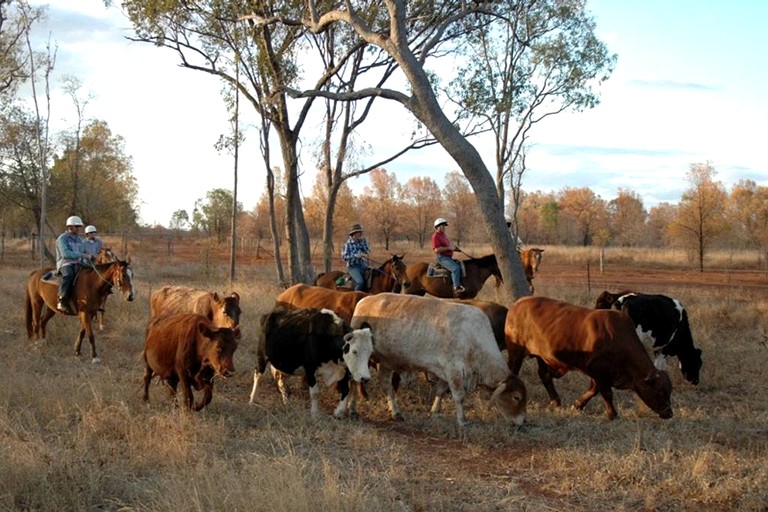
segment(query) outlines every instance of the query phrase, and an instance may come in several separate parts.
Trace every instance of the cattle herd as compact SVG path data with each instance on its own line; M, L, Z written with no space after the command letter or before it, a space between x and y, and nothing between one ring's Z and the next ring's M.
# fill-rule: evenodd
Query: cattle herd
M391 292L373 294L297 284L278 294L273 309L261 315L250 403L256 402L260 382L269 370L285 402L288 398L286 379L295 374L303 374L309 389L311 416L319 416L319 381L338 390L339 398L333 417L358 417L357 398L366 395L365 384L375 373L393 419L404 420L396 395L402 373L419 372L432 382L434 398L430 414L439 414L444 396L451 394L459 427L466 424L464 405L467 395L477 388L487 388L491 401L505 419L519 426L525 422L527 393L519 374L525 358L534 358L552 406L562 405L553 381L575 369L591 378L590 386L573 404L581 410L596 393L602 397L609 420L618 416L613 400L613 389L631 389L659 418L672 418L671 381L665 370L666 357L677 357L683 377L694 385L700 381L701 350L694 346L686 310L677 299L628 291L601 293L592 309L544 297L528 295L508 307L490 301L474 299L447 299ZM148 402L150 383L156 376L168 385L174 397L180 383L185 407L199 411L212 401L214 378L225 378L234 373L233 355L242 337L240 329L240 297L236 292L229 295L179 286L166 286L152 292L142 360L144 364L144 400ZM195 401L194 391L202 391L202 397Z

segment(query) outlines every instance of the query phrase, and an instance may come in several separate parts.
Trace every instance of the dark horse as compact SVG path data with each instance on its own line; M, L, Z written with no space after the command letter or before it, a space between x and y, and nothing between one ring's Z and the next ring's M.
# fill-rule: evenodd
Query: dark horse
M369 268L366 274L366 284L371 283L363 291L372 294L376 294L386 292L399 292L401 287L406 287L410 285L407 278L406 271L406 266L403 261L404 255L398 256L393 253L392 257L385 262L378 268ZM345 283L341 285L336 284L338 279L344 277L348 277L348 273L341 271L330 271L330 272L318 274L314 284L321 287L342 290L350 290L354 289L354 281L350 278L344 279Z
M74 282L70 309L74 313L67 313L68 317L78 315L82 326L74 346L75 355L79 356L83 338L87 333L92 351L92 362L97 363L101 360L97 357L93 331L91 323L104 299L115 288L120 290L128 302L134 300L134 290L132 280L132 271L128 262L119 260L111 263L98 264L93 267L84 267L78 273ZM26 283L25 316L28 338L33 339L44 339L46 323L57 313L64 314L56 309L58 290L58 285L56 281L43 280L43 277L54 269L42 269L31 272Z
M408 266L406 274L411 285L403 287L403 293L423 296L427 293L440 298L454 298L454 293L449 272L439 277L430 277L426 274L430 263L420 262ZM482 288L486 280L491 276L495 276L497 288L503 282L497 260L493 253L479 258L472 258L462 261L465 267L466 273L462 278L462 284L465 290L459 298L475 298Z

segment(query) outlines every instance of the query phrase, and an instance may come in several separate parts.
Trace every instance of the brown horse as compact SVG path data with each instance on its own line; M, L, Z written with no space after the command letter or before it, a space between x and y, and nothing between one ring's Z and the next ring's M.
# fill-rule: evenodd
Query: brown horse
M367 278L366 281L371 285L362 291L372 294L376 294L386 292L399 292L401 287L404 288L410 285L406 272L406 266L403 261L404 255L398 256L393 253L392 257L377 268L369 268L366 274ZM350 278L344 279L344 285L337 284L337 280L343 277L348 277L348 273L341 271L330 271L330 272L318 274L314 284L321 287L346 291L354 289L354 281Z
M99 252L95 260L96 264L108 263L116 261L118 259L110 247L102 247ZM103 321L106 303L108 296L112 293L111 292L105 295L98 309L98 314L99 330L103 332L104 325Z
M532 281L539 267L544 249L535 248L523 249L518 248L518 253L526 275L526 278L529 284L531 293L534 294L534 289Z
M80 317L81 329L74 345L75 355L79 356L83 338L87 333L91 348L93 363L101 362L96 353L95 340L91 323L104 299L115 288L121 291L128 302L134 299L133 277L129 262L119 260L114 262L95 265L94 267L85 267L79 271L74 282L70 309L74 313L62 313L56 309L58 290L58 285L56 281L43 280L43 277L54 269L42 269L31 272L26 283L25 316L28 338L33 339L44 339L46 334L45 329L47 322L57 313Z
M445 276L431 277L427 275L429 263L425 262L419 262L407 267L407 277L411 284L403 287L403 293L423 296L427 293L440 298L454 298L454 293L449 272ZM479 293L487 279L491 276L495 276L497 288L503 282L497 260L493 253L482 257L463 260L466 272L462 279L462 285L466 288L459 298L474 298Z

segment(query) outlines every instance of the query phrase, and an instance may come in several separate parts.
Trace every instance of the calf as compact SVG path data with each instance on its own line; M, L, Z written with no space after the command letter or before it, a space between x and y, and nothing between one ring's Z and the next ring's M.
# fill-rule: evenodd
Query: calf
M554 405L560 405L560 399L552 381L575 369L584 373L592 379L591 386L575 403L576 409L582 409L598 391L605 401L606 412L609 419L617 417L612 397L612 388L634 390L644 402L662 418L671 418L673 413L670 399L672 387L667 373L655 368L634 330L634 326L628 316L621 312L610 310L594 310L543 297L525 297L514 303L509 309L505 330L510 369L517 375L526 356L535 356L539 361L539 375Z
M228 296L221 297L218 293L181 286L165 286L152 293L150 301L150 314L151 318L180 313L196 313L207 317L215 326L233 328L238 327L241 310L239 305L240 297L235 291Z
M449 389L455 403L458 425L466 425L463 403L466 395L479 385L493 389L492 399L504 415L518 425L523 424L525 419L526 395L525 386L519 378L510 374L503 356L496 345L488 317L476 307L421 296L384 293L364 298L357 304L351 325L358 328L370 326L376 337L373 356L380 365L379 380L386 393L391 414L394 419L402 421L403 417L396 400L392 383L393 372L416 371L428 371L438 378L435 401L431 413L439 412L442 396Z
M142 357L146 367L144 377L144 401L149 401L149 386L153 377L157 376L168 384L175 397L177 386L180 382L187 407L199 411L211 402L213 391L213 379L216 375L225 378L234 372L233 355L238 345L239 329L217 328L203 315L184 313L154 319L150 321L146 330L145 346ZM195 405L192 388L203 391L203 399Z
M626 312L634 323L639 338L653 355L655 367L666 370L666 356L676 356L679 361L679 366L684 378L694 385L698 384L702 365L701 350L695 347L689 325L687 312L679 300L663 295L654 295L625 291L615 294L605 291L597 298L595 309L614 309Z
M330 310L311 308L287 309L279 306L261 318L262 331L257 350L257 364L254 374L254 381L249 403L254 401L260 379L269 364L281 374L274 373L284 401L288 400L282 374L291 374L302 367L310 388L311 413L314 418L318 415L318 396L317 375L321 375L328 386L337 382L341 397L333 417L340 418L346 410L349 392L348 380L349 374L357 382L364 382L370 379L368 361L373 349L370 329L361 329L350 332L346 324Z

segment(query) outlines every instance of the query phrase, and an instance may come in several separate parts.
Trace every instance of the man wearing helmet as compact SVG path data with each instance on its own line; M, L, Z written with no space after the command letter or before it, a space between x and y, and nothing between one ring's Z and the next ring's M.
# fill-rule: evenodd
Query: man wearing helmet
M347 265L347 271L355 282L355 290L360 291L365 291L365 271L368 267L367 257L370 252L370 248L366 240L363 236L363 230L360 224L353 224L349 232L349 237L343 247L341 256Z
M454 252L461 252L459 248L450 241L445 232L448 223L445 218L437 218L434 222L435 231L432 236L432 248L438 263L450 272L454 289L454 296L459 297L465 290L461 283L461 267L459 263L452 258Z
M97 237L97 228L93 225L88 225L85 229L85 240L83 240L84 249L84 253L93 260L97 259L100 252L103 246L103 241Z
M84 246L79 236L79 230L83 223L79 216L70 216L66 222L66 231L57 238L56 245L56 263L57 271L61 276L59 287L57 309L64 313L70 313L69 304L73 283L77 272L84 259L88 258L84 253Z

